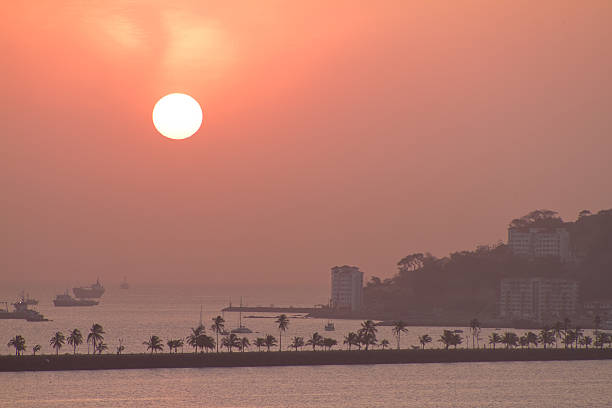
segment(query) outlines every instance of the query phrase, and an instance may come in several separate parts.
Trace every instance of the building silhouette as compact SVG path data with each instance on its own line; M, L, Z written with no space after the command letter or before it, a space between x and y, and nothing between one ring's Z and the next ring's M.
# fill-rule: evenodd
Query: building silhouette
M534 228L526 227L524 228L508 228L508 245L510 249L515 255L533 258L548 257L552 257L557 258L563 262L569 261L570 256L570 233L564 228Z
M363 301L363 274L358 267L345 265L331 268L331 308L338 310L356 311L361 309Z

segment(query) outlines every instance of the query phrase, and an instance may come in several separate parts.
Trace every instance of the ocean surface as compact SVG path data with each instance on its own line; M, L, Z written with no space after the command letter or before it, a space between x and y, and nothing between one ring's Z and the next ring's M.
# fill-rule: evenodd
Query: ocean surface
M586 361L582 362L538 362L427 364L356 366L173 369L0 373L0 407L250 407L557 407L612 406L612 361ZM163 339L184 337L199 323L201 305L203 322L209 327L212 319L229 303L230 295L234 305L239 304L239 294L196 287L134 287L127 290L106 284L107 291L98 306L61 308L52 306L53 295L66 291L64 287L24 288L41 301L37 309L53 321L33 323L20 320L0 320L0 353L10 354L15 351L5 345L16 333L26 337L28 355L33 345L40 344L44 354L53 353L48 340L57 330L67 334L70 329L79 328L85 335L93 323L102 324L109 351L113 353L121 338L128 353L146 352L142 342L153 334ZM341 346L344 335L359 328L360 320L335 320L335 332L324 332L325 320L290 315L290 325L283 337L283 346L294 336L309 336L316 331L325 336L336 338ZM247 305L309 306L325 302L326 294L303 291L295 293L271 290L267 293L247 292L242 301ZM247 336L251 340L269 333L279 337L273 314L244 313L242 323L255 332ZM436 341L443 327L411 327L401 340L403 349L418 344L417 336L427 333L435 339L428 347L441 347ZM21 288L3 286L0 290L0 300L15 300ZM397 346L390 327L379 327L378 339L389 339L392 346ZM239 313L225 313L226 325L230 330L239 325ZM485 342L492 329L483 329L480 342ZM79 347L78 352L88 353L86 344ZM448 327L462 330L468 335L468 327ZM73 352L67 344L60 352ZM186 346L184 352L192 351Z

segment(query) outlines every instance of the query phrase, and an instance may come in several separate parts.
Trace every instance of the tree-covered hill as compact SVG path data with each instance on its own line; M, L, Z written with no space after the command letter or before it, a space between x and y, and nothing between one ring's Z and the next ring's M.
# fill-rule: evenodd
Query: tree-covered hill
M408 255L399 261L397 274L389 279L382 280L373 276L364 289L365 308L370 312L389 314L416 313L461 314L472 315L490 315L494 313L500 279L507 277L525 277L530 276L567 278L579 280L582 299L612 298L610 291L612 284L612 210L605 210L595 214L583 210L575 222L565 222L552 210L536 210L525 216L511 221L509 227L517 228L532 227L566 227L570 233L570 243L574 256L572 262L564 263L552 258L528 259L513 255L507 246L501 243L488 247L480 247L476 250L455 252L446 257L438 258L430 254L417 253Z

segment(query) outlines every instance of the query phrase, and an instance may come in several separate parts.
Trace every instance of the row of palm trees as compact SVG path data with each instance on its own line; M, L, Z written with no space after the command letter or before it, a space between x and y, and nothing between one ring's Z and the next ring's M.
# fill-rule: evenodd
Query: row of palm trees
M553 344L557 347L560 339L566 347L577 348L583 345L587 350L590 345L601 348L606 344L612 345L612 336L597 329L594 333L595 338L584 335L580 328L569 329L569 318L562 323L558 322L551 328L544 327L538 334L530 331L520 336L513 332L506 332L502 335L493 332L488 339L489 344L494 350L497 344L503 344L506 348L527 347L542 345L545 349ZM251 346L250 339L225 332L225 321L220 315L212 319L211 329L216 337L208 336L204 325L193 328L186 338L168 339L166 344L170 353L188 345L194 348L194 352L208 352L225 348L229 353L236 349L243 352ZM365 320L357 332L349 332L344 338L344 343L350 351L353 347L366 350L378 346L384 350L390 346L388 339L382 339L379 344L377 337L378 328L372 320ZM308 339L299 336L293 337L288 347L297 351L310 346L314 352L318 348L329 350L338 345L337 339L326 338L316 332ZM282 313L275 321L279 330L279 339L270 334L255 339L253 344L259 352L264 348L268 351L278 345L281 352L283 335L289 326L289 318ZM74 355L84 339L79 329L72 329L66 338L62 332L56 332L49 342L57 354L66 343L73 347ZM104 331L101 325L94 323L87 334L88 354L91 346L94 354L109 350L104 340ZM437 341L441 343L445 349L454 348L463 343L464 339L457 331L444 330ZM155 334L142 343L151 354L164 351L163 340ZM400 320L392 323L392 332L397 340L397 349L400 350L401 336L408 332L408 324ZM469 323L473 349L479 347L480 324L476 318ZM25 340L20 334L9 341L8 346L14 348L17 356L26 351ZM434 340L428 333L418 336L419 346L412 346L413 349L423 349ZM119 355L124 351L123 340L120 339L116 351ZM41 346L37 344L31 349L34 355L40 350ZM223 336L219 342L219 335Z

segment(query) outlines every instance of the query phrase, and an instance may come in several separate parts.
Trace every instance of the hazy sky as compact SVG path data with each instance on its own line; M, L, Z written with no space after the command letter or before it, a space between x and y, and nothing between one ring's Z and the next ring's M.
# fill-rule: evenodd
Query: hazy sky
M347 2L53 1L4 3L0 37L0 134L0 231L0 281L59 279L84 283L99 276L108 282L127 276L133 282L185 281L210 285L329 286L329 267L340 264L358 264L368 275L391 276L398 260L407 253L429 251L438 256L506 238L507 221L536 208L552 208L572 220L581 209L612 208L612 2L608 0L564 1L415 1ZM181 141L168 140L155 131L150 117L154 104L163 94L182 91L198 99L204 110L204 125L194 137Z

